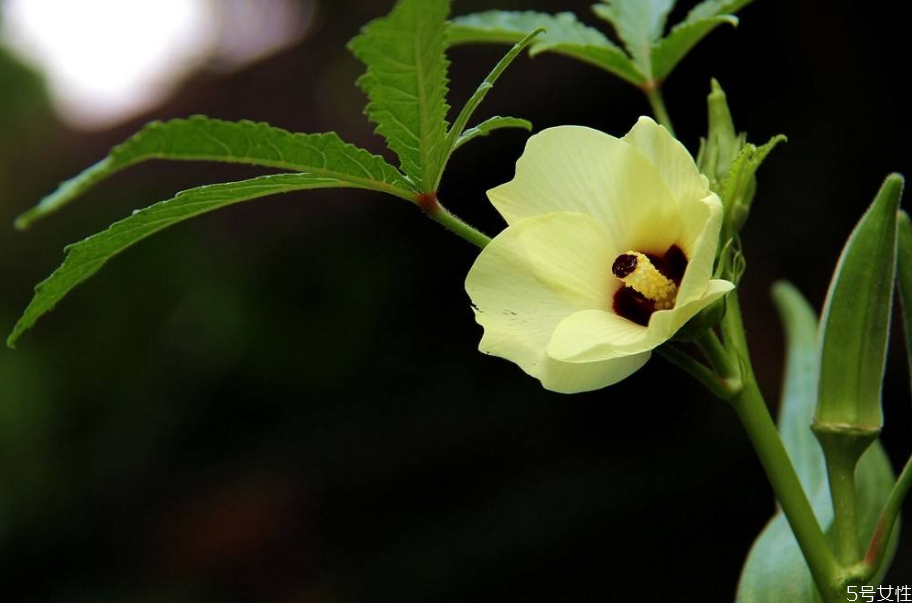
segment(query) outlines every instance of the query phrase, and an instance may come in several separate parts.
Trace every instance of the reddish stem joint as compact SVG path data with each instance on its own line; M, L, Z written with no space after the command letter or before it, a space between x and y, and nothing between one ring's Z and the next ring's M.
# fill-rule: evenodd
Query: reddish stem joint
M419 193L417 196L417 203L423 212L429 215L432 215L440 211L441 208L438 202L436 190L429 193Z

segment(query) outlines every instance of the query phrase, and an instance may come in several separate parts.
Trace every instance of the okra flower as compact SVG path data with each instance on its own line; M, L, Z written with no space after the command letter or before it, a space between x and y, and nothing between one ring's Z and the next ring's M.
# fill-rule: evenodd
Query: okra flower
M643 366L655 348L670 338L695 314L735 287L730 281L711 279L722 218L722 206L686 149L662 127L644 116L621 140L590 128L570 126L551 128L531 137L517 165L514 180L488 191L488 197L509 225L481 253L467 276L466 288L474 304L476 321L484 327L480 351L513 361L547 388L562 393L589 391L618 382Z

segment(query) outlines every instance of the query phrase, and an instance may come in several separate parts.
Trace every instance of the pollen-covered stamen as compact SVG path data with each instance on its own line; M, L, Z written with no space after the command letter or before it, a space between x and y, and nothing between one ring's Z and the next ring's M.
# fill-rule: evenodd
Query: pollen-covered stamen
M617 277L627 286L633 289L649 300L655 302L655 310L664 310L674 308L677 292L677 287L674 282L665 276L656 268L645 254L634 251L629 251L618 256L613 263L612 272Z

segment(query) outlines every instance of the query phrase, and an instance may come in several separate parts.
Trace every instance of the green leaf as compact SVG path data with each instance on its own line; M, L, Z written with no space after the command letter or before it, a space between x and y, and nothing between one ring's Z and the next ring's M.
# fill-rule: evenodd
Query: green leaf
M566 12L553 15L531 11L489 11L457 17L451 22L449 40L451 45L474 43L517 43L532 31L541 28L545 30L530 47L531 57L546 51L570 57L595 66L614 74L638 87L647 81L645 76L626 53L609 40L603 33L578 21L575 15Z
M774 515L752 547L742 572L737 593L736 603L819 603L821 599L784 514L780 511ZM859 527L862 543L870 539L880 511L888 499L895 478L887 456L880 442L875 442L860 460L857 472ZM822 524L827 525L833 520L828 488L825 486L810 498L816 514L829 518ZM873 585L879 584L895 552L898 533L898 529L893 533L888 552L888 557L880 572L868 582ZM826 471L821 464L820 471Z
M692 23L723 15L733 15L742 8L754 1L752 0L705 0L693 8L688 14L683 23Z
M466 143L479 137L486 136L496 130L506 128L519 128L527 131L531 131L533 126L530 121L518 118L495 116L483 122L472 128L465 130L455 142L454 150L459 148Z
M34 208L20 216L16 223L18 228L26 228L39 219L63 207L99 183L126 168L148 160L157 159L188 161L213 161L256 165L287 170L347 181L355 185L414 200L415 186L382 158L344 142L335 133L315 134L294 134L267 124L248 121L232 122L195 116L188 119L177 119L166 122L153 122L122 144L114 148L106 158L61 185Z
M8 346L13 347L18 338L42 316L48 312L75 287L96 273L111 258L143 239L176 223L233 204L274 194L299 190L338 187L358 187L355 183L309 174L277 174L244 181L205 186L181 192L171 199L134 212L130 217L113 224L106 230L67 247L65 262L36 288L36 293L7 340Z
M652 47L663 35L668 14L675 4L675 0L603 0L602 4L593 5L593 10L597 15L611 23L627 49L640 69L651 82L656 79L652 65Z
M684 22L674 27L668 35L653 46L651 52L651 69L653 80L660 81L666 79L671 72L693 47L720 24L727 23L737 27L738 19L730 14L691 22Z
M454 122L453 126L447 134L446 144L447 148L444 165L456 147L466 128L468 123L475 111L493 87L502 74L516 58L543 30L539 29L530 33L512 47L508 53L499 61L466 103ZM434 185L435 190L439 187L442 171Z
M653 46L651 57L653 78L657 81L664 80L693 47L718 26L722 24L738 25L738 18L733 14L754 0L707 0L694 7L683 21L674 26L668 35Z
M723 240L733 236L740 231L747 219L756 190L756 172L769 154L778 144L787 140L785 136L779 134L760 147L750 144L745 144L738 155L732 163L729 171L721 185L720 192L724 206L725 216L723 220Z
M800 293L790 284L782 282L775 285L773 292L774 300L785 325L787 347L786 365L779 418L779 431L815 513L822 526L828 529L834 519L823 453L810 427L817 397L817 319L813 310ZM737 603L815 603L821 601L794 536L783 513L777 510L752 547L742 572L737 593ZM859 527L862 542L867 542L873 532L879 514L889 496L894 477L889 461L880 443L876 441L860 460L857 472Z
M819 392L815 420L817 426L845 426L864 431L879 430L882 425L881 391L889 332L897 249L898 209L903 187L903 177L893 173L885 181L873 203L863 216L851 234L843 250L830 284L821 322L822 327Z
M389 15L368 23L359 35L349 42L348 48L367 66L367 71L357 82L370 99L365 113L377 126L376 131L386 139L388 145L399 157L402 170L414 181L421 192L431 193L443 168L448 150L445 141L447 130L448 61L445 56L447 19L450 4L449 0L399 0Z

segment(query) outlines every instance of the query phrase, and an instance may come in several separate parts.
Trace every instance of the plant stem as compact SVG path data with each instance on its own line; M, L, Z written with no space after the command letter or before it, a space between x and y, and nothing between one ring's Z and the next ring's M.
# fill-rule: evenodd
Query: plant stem
M442 206L433 194L425 195L423 194L418 197L418 205L423 210L426 215L460 237L478 247L483 249L492 239L465 222Z
M751 378L747 381L743 390L732 400L732 404L742 423L760 460L779 503L794 534L824 601L839 601L839 594L833 591L840 569L804 491L755 380Z
M656 82L643 88L657 121L666 128L671 135L675 135L673 126L667 110L661 90L661 84Z
M741 421L765 471L780 506L787 519L822 597L828 603L842 600L842 593L836 592L841 571L803 488L760 391L752 370L737 291L726 297L726 313L721 324L727 351L740 364L743 389L730 401Z
M838 467L833 463L827 469L830 476L830 493L833 498L833 525L836 531L836 540L838 544L838 551L839 561L845 568L861 561L861 549L858 539L858 517L855 490L855 466L847 464L843 467Z
M880 571L902 504L912 484L912 457L910 457L895 485L879 518L866 554L864 562L868 567L866 573L867 579L874 579Z
M844 567L849 567L859 562L861 554L858 533L856 483L855 476L856 462L834 462L832 455L828 459L828 474L834 513L834 528L837 539L837 553L840 564Z
M843 424L822 423L815 418L812 429L823 451L826 463L834 516L834 531L837 541L837 556L842 567L849 568L856 566L861 562L861 551L858 530L857 506L856 469L862 455L878 437L880 429L866 430Z

